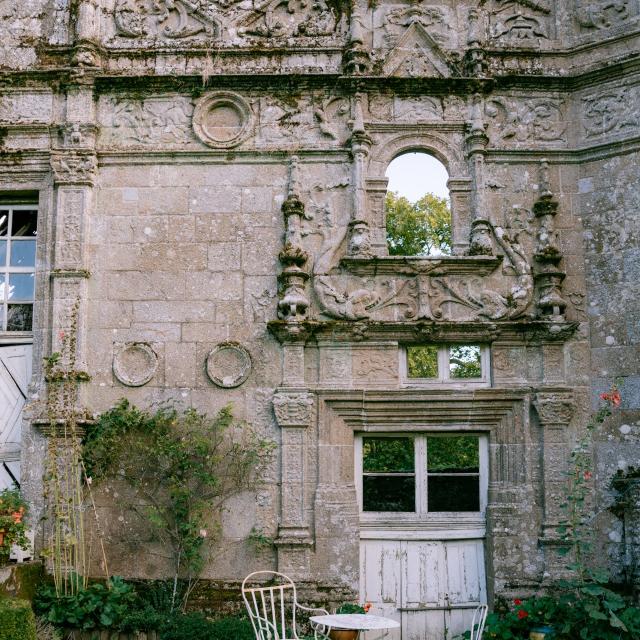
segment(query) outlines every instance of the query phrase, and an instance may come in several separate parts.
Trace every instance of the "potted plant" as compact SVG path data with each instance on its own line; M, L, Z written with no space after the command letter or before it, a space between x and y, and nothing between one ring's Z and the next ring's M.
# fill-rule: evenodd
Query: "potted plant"
M372 605L369 602L362 605L351 603L344 603L335 610L335 614L366 614L370 609ZM359 630L344 629L331 629L328 636L333 640L354 640L358 637Z
M29 546L29 541L26 534L28 526L22 521L28 510L28 506L22 497L18 488L0 490L0 561L4 561L9 555L12 545L17 545L26 550Z

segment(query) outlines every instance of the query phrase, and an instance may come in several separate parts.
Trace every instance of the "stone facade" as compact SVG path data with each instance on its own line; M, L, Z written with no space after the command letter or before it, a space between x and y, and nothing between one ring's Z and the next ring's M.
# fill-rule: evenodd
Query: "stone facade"
M256 568L277 568L303 582L358 591L359 519L354 468L354 433L465 428L488 436L487 573L490 596L532 589L563 573L558 530L568 454L599 394L619 375L624 406L595 446L597 524L610 570L622 577L627 549L621 520L607 510L609 476L640 459L640 298L639 201L640 7L637 0L544 0L325 2L239 2L235 0L26 0L0 0L0 194L37 193L39 212L33 395L43 395L41 356L56 350L79 299L78 362L92 375L80 398L90 412L103 411L124 396L143 407L167 400L211 412L232 401L237 414L279 443L279 457L259 494L236 498L223 521L223 545L204 573L210 579L237 580ZM434 154L448 168L453 218L453 256L435 259L388 256L384 217L385 169L397 155L416 148ZM411 388L402 374L401 346L465 341L490 347L492 378L487 388ZM42 460L46 437L26 419L23 431L23 484L36 504L40 504ZM112 539L113 571L131 576L156 578L164 568L142 553L131 553ZM254 526L275 539L274 549L257 555L245 541ZM104 499L102 509L107 535L119 527L117 503Z

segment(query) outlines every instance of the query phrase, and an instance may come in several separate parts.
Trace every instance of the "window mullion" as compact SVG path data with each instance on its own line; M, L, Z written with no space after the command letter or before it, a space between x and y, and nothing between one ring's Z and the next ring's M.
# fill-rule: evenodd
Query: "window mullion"
M425 516L427 512L427 451L426 436L422 436L415 437L415 462L416 484L416 511L418 515Z
M449 370L448 345L439 346L438 353L439 379L442 381L449 381Z

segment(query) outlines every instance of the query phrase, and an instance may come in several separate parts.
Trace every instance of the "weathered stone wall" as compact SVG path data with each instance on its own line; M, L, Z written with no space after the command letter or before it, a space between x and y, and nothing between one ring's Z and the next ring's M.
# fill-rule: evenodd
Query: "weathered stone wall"
M144 407L167 400L211 412L232 401L236 414L279 443L278 458L260 492L233 500L223 521L221 550L205 571L208 578L235 580L256 567L276 566L300 580L357 590L359 526L354 473L354 434L370 428L413 431L464 427L488 434L490 454L487 556L491 592L498 595L535 587L565 573L558 551L568 454L600 392L622 375L623 410L600 435L596 448L597 524L614 573L621 578L626 560L620 519L608 512L608 479L616 469L638 460L638 255L637 60L640 53L637 0L576 2L395 3L273 3L262 11L234 2L161 3L111 0L1 4L5 19L0 26L0 190L38 192L40 207L34 398L44 395L40 356L58 349L78 298L78 361L93 376L82 392L83 409L99 412L124 397ZM389 258L386 248L384 218L385 169L396 155L417 148L433 154L449 169L455 254L443 260ZM401 375L400 346L428 342L479 342L492 348L492 386L484 389L410 389ZM100 496L100 509L117 572L132 576L161 576L163 565L121 542L139 539L117 506L114 487ZM40 478L46 438L28 421L24 434L24 487L41 510ZM246 541L253 526L276 539L275 549L257 553Z

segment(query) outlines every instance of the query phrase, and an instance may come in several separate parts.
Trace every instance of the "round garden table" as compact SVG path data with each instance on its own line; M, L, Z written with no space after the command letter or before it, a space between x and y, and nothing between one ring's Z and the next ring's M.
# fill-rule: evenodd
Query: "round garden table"
M386 630L400 627L400 623L391 619L373 615L365 614L329 614L329 615L310 616L309 620L315 625L326 628L326 634L333 629L338 630L351 630L359 632L373 630Z

